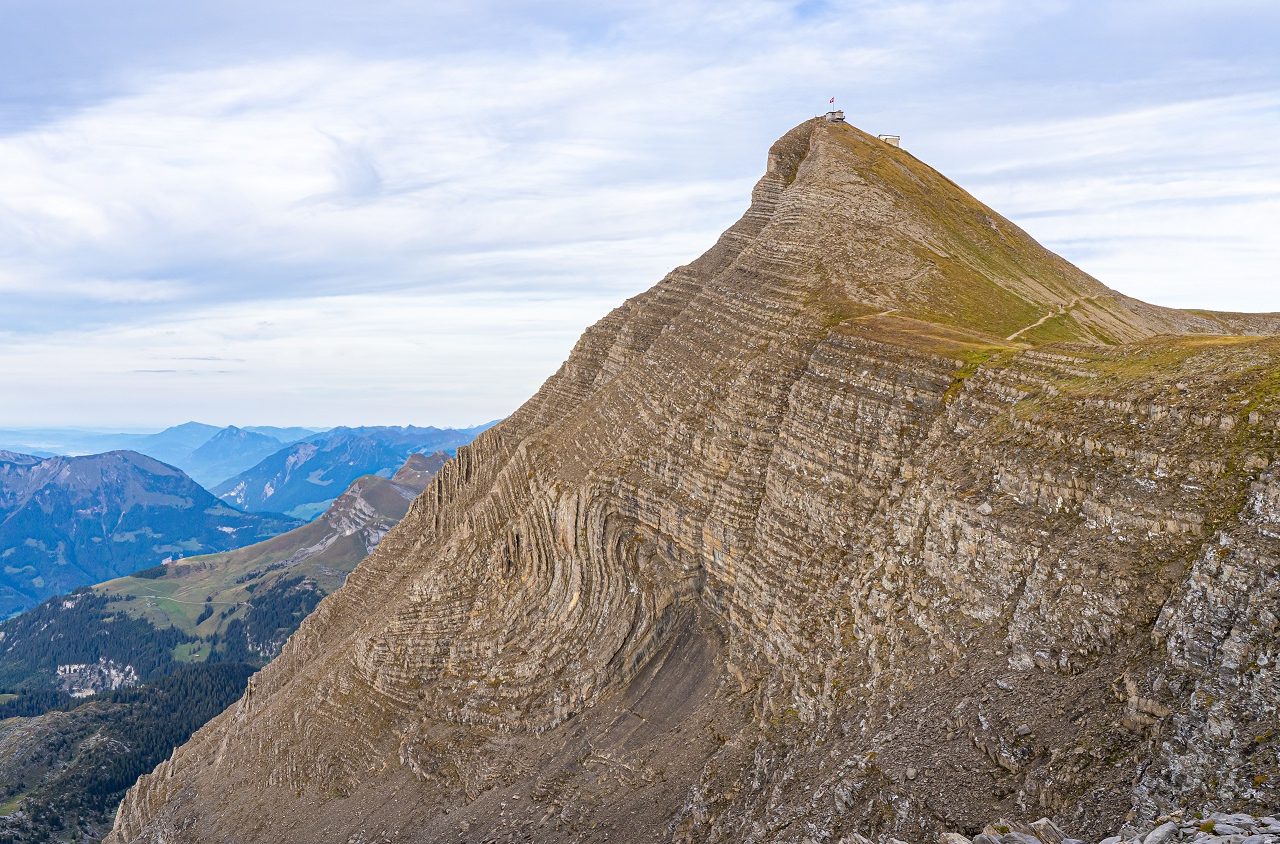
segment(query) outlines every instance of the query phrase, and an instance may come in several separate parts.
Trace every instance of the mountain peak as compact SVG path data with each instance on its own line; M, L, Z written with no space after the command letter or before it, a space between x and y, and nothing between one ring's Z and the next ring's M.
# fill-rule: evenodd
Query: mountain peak
M169 434L211 435L220 430L217 426L199 422L192 420L165 428L163 431L159 432L160 435Z
M1270 588L1280 533L1280 338L1184 336L1267 330L1276 317L1178 312L1123 297L1069 264L910 154L848 126L810 120L775 142L747 212L710 249L589 327L561 367L524 406L451 459L401 522L251 682L247 695L135 786L121 806L111 842L199 840L365 840L372 829L421 840L630 841L854 840L864 833L920 841L1033 809L1094 840L1126 819L1237 796L1274 806L1280 786L1258 749L1274 739L1275 659L1217 659L1218 653L1273 654L1280 593Z
M257 432L236 426L230 425L219 430L194 452L198 453L203 449L215 448L222 443L242 441L258 443L265 445L273 445L276 449L285 446L279 440L266 434Z
M763 185L779 188L760 247L782 257L798 292L811 298L816 316L834 323L884 317L940 325L975 333L992 343L1023 345L1068 340L1113 344L1159 334L1204 333L1273 333L1280 329L1280 316L1189 312L1149 305L1116 292L1035 242L1027 233L907 151L847 124L815 118L797 126L773 144Z

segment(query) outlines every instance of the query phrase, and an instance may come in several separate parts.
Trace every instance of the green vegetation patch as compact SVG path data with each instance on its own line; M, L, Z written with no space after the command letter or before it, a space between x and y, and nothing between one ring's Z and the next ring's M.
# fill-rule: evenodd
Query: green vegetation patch
M310 521L326 511L335 499L326 499L326 500L304 504L288 509L284 514L305 521Z
M968 262L936 254L921 256L937 265L942 281L929 285L930 299L910 309L910 315L932 322L940 322L987 333L1003 338L1034 322L1044 314L1042 308L996 282L1008 274L994 265L980 272Z
M1037 345L1042 344L1076 340L1090 335L1089 330L1080 324L1069 309L1053 316L1038 326L1018 336L1019 340Z
M0 816L7 816L13 814L19 809L22 802L27 796L27 792L21 792L7 799L0 803Z
M210 652L210 647L208 643L201 641L187 642L175 646L171 652L173 659L177 662L184 663L203 662L207 660Z

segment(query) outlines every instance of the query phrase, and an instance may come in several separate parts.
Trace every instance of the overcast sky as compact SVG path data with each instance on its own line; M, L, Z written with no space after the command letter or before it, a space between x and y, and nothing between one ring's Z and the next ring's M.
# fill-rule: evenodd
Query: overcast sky
M1271 0L844 2L347 2L232 0L0 0L0 425L157 427L194 418L216 424L468 424L509 414L554 371L585 326L703 250L743 211L771 141L836 97L852 122L869 131L902 133L906 147L1111 287L1162 305L1280 311L1280 5Z

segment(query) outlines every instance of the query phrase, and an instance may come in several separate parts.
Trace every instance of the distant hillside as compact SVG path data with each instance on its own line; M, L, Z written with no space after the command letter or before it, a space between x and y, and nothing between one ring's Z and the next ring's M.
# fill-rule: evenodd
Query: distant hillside
M0 796L0 840L10 844L63 841L97 842L109 828L122 791L242 693L255 667L242 663L185 665L145 686L113 690L74 706L69 702L25 717L11 704L0 704Z
M267 426L220 427L192 421L147 434L98 431L82 429L0 429L0 449L41 456L96 454L114 450L136 451L181 469L203 485L209 487L251 467L271 453L297 441L320 433L321 429Z
M466 429L442 429L431 427L340 427L308 438L270 456L250 469L213 487L213 492L228 502L251 512L279 512L300 518L309 518L324 510L340 491L358 477L365 474L388 476L411 454L419 452L449 451L468 443L490 425L486 424Z
M181 471L145 455L130 451L114 451L96 456L43 458L0 451L0 614L9 615L54 594L194 554L231 549L267 538L298 524L283 516L244 513L218 500Z
M138 437L121 437L119 443L113 448L126 448L155 458L188 471L188 467L182 464L185 458L223 430L215 426L193 421L170 427L154 434Z
M270 635L231 642L236 625L259 632L280 612L280 597L290 592L314 592L312 603L340 586L352 570L405 514L413 500L446 462L446 454L413 455L391 479L371 475L358 478L320 518L247 547L194 557L121 577L50 600L0 624L0 693L62 690L70 693L101 692L111 684L88 671L72 677L66 664L118 665L122 674L141 681L169 670L174 661L222 660L251 651L248 661L261 662L272 657L294 625L287 623L271 628Z
M105 831L124 789L241 693L252 670L274 657L290 634L326 593L336 588L400 518L446 460L445 454L413 455L392 478L359 477L320 518L281 535L242 549L183 560L157 571L122 578L53 599L0 625L0 752L0 813L22 811L0 818L0 840L37 841L57 830L73 830L94 840Z
M258 544L228 552L186 559L167 567L162 578L128 576L102 584L96 591L111 601L110 606L160 627L171 627L199 638L205 644L195 648L191 658L205 659L211 649L222 648L224 660L230 653L253 662L273 657L293 626L283 632L263 624L269 614L278 614L282 603L306 607L307 612L319 598L339 587L353 568L403 516L414 499L449 458L442 451L429 455L413 454L390 479L368 474L356 479L318 519Z
M207 488L236 475L284 447L285 443L271 435L233 426L220 430L197 448L173 461L199 483Z

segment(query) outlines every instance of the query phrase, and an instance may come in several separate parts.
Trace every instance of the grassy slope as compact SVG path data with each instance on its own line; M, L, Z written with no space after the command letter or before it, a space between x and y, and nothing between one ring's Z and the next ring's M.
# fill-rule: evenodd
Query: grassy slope
M172 626L206 640L244 614L254 594L285 578L302 574L314 580L323 592L334 591L367 552L358 533L332 538L333 529L326 516L269 540L229 552L189 558L171 566L165 576L153 579L130 576L108 581L95 589L113 600L112 607L161 627ZM400 520L411 501L391 480L366 475L351 486L390 523ZM208 655L208 647L181 645L175 655L179 660L201 659ZM296 564L282 567L278 565L298 556L304 549L317 548L330 540L329 544ZM206 606L212 607L212 614L200 621Z
M1269 333L1280 331L1280 314L1235 314L1196 310L1183 311L1149 305L1119 294L1035 242L1028 234L905 150L888 145L850 125L818 123L814 142L826 170L813 179L843 194L847 201L864 204L869 211L846 216L843 210L832 216L837 232L826 244L836 266L843 244L855 244L849 255L898 254L919 270L912 278L888 283L874 274L842 279L847 297L856 303L870 289L893 298L899 315L988 335L992 343L1001 344L1012 336L1020 347L1075 341L1108 345L1132 342L1163 334L1206 333L1210 334Z

